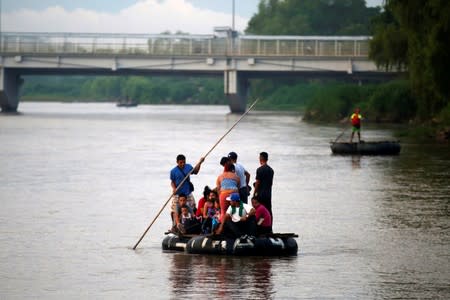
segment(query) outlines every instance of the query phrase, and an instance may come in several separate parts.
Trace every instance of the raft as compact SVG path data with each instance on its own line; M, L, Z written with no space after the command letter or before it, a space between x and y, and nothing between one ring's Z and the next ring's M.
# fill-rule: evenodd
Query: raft
M118 107L134 107L138 106L138 102L134 102L126 103L120 102L115 105Z
M330 145L333 154L346 154L369 155L396 155L400 153L401 147L399 142L395 141L387 141L369 142L365 142L361 141L360 143L336 142L331 142Z
M184 251L190 254L224 255L247 256L293 256L297 255L298 247L297 243L295 239L298 235L291 233L275 233L264 237L244 236L234 239L230 239L220 235L195 235L181 236L169 232L162 242L162 250Z

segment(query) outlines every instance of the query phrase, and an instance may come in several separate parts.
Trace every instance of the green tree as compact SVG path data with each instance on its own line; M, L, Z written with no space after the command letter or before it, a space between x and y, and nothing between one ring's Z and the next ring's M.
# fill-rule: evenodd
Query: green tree
M415 117L416 113L416 101L412 95L407 81L402 80L400 81L393 81L379 86L370 97L368 103L366 117L372 120L378 121L403 122L408 121Z
M367 8L364 0L262 0L259 4L257 13L251 19L246 30L246 33L272 35L272 34L283 35L368 35L370 32L370 24L369 20L375 15L379 14L380 8Z
M449 105L450 87L447 82L450 77L450 45L449 41L450 31L450 2L443 0L411 0L407 1L397 0L386 0L383 17L379 19L375 27L375 35L371 45L370 57L374 59L377 64L387 68L407 66L412 90L417 102L418 116L420 120L427 120L438 114L443 108Z

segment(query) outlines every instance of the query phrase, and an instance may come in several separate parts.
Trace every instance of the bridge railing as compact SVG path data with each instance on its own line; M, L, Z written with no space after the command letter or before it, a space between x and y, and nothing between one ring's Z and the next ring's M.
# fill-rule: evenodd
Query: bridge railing
M22 55L27 54L69 55L134 55L157 56L198 56L202 57L221 56L250 56L254 57L267 56L305 57L312 56L341 57L368 57L370 36L272 36L240 35L234 39L212 35L155 35L133 34L92 34L70 33L14 33L2 32L0 38L0 54Z

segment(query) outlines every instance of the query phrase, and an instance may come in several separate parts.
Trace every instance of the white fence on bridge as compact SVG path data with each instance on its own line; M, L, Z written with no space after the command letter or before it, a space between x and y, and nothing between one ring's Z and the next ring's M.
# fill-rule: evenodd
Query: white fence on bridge
M240 35L234 38L221 37L216 35L155 35L133 34L106 34L74 33L25 33L3 32L0 37L0 54L18 54L83 55L118 55L125 56L129 55L156 56L177 56L206 57L223 56L244 57L248 56L255 57L353 57L368 58L370 36L272 36Z

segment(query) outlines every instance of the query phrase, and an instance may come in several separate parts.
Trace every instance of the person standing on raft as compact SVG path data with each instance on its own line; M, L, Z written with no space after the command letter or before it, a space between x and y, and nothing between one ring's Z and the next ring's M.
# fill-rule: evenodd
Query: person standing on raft
M354 112L351 116L350 119L352 126L352 131L350 141L350 143L352 143L355 132L357 133L358 137L358 143L362 142L361 141L360 129L361 125L362 116L360 113L360 109L358 108L356 108Z
M229 205L229 201L227 201L227 197L233 193L239 193L240 179L235 173L234 165L231 163L224 163L224 169L223 173L218 176L216 182L216 186L219 197L220 209L221 214L220 215L220 221L223 222L227 209Z
M267 164L268 160L268 152L261 152L259 156L260 165L261 166L257 168L254 186L254 192L253 197L257 197L260 203L264 205L269 211L272 218L273 223L272 202L272 189L274 174L274 170Z
M184 182L180 187L178 187L180 184L188 174L197 174L200 170L201 165L206 158L202 157L194 168L191 164L186 163L186 158L183 154L179 154L176 158L177 165L170 171L170 175L171 187L173 192L172 201L171 212L172 220L178 203L178 196L182 194L186 195L187 199L187 205L190 206L195 214L196 208L196 204L195 199L192 193L194 191L194 187L190 179L190 175Z

